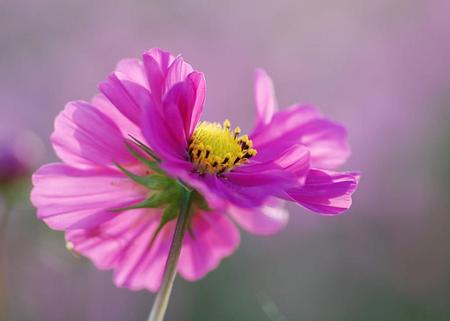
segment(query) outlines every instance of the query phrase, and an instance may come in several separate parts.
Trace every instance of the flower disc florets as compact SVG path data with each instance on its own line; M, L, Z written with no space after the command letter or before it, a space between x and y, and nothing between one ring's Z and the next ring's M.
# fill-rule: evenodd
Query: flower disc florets
M247 135L239 136L241 128L237 127L233 130L230 130L231 125L229 120L225 120L223 124L207 122L205 121L200 123L195 130L189 142L189 148L188 150L190 159L199 173L221 174L230 170L237 166L246 162L257 153L253 146L252 142Z

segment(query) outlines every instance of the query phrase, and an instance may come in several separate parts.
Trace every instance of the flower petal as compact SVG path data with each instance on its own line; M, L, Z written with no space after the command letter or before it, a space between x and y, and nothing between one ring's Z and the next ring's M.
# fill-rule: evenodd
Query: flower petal
M350 155L350 148L347 139L347 131L343 126L327 119L317 119L305 124L302 129L301 138L301 142L310 148L311 155L311 163L313 167L328 169L331 169L343 164Z
M254 145L262 146L273 142L283 136L284 133L289 132L302 126L310 121L321 117L320 112L315 107L303 105L293 105L276 113L272 118L271 122L267 124L263 131L259 131L252 134L251 137Z
M263 69L257 69L255 73L254 88L254 97L257 114L256 124L256 128L261 125L267 125L271 120L274 113L277 109L277 104L275 99L275 95L273 83L271 79Z
M189 113L190 117L186 118L189 125L188 131L190 137L195 129L201 117L206 97L206 82L203 73L197 72L192 72L187 78L193 83L193 87L195 90L195 101L192 107L192 109Z
M230 206L228 212L232 219L238 223L242 228L251 233L258 235L270 235L278 232L287 225L289 217L289 213L283 206L282 202L271 199L271 200L259 208L253 209L247 209L234 206Z
M121 132L123 138L130 138L130 136L134 137L140 141L145 143L145 139L143 136L140 126L138 126L118 110L102 93L95 95L91 101L91 104L102 113L107 116L116 124L118 128Z
M167 123L171 125L169 128L175 140L179 140L186 150L187 148L187 142L190 137L190 131L192 114L195 103L195 98L196 90L193 85L193 81L188 80L176 83L169 91L164 99L163 115Z
M191 65L185 62L181 56L175 57L171 54L158 48L154 48L144 53L143 58L144 66L150 88L154 99L157 103L162 101L166 92L174 85L179 82L183 81L194 71Z
M153 236L158 226L161 215L160 211L145 209L122 214L94 229L69 231L66 235L66 239L73 245L74 251L90 258L99 269L114 269L114 280L116 285L134 290L147 289L151 291L157 291L160 287L167 258L172 240L176 222L172 221L166 224L152 243ZM210 271L216 268L222 259L234 252L239 243L239 232L225 215L212 212L199 212L194 214L191 225L191 234L186 232L182 247L178 268L181 275L188 280L195 280L200 278Z
M154 99L145 112L144 127L144 134L153 149L162 157L165 162L175 158L180 159L186 159L187 155L187 143L197 123L202 111L204 99L204 80L201 74L193 72L188 78L173 85L164 98L162 108L160 108L158 103Z
M160 286L173 232L174 222L169 223L151 243L152 238L159 224L161 212L153 209L142 209L124 213L94 229L70 231L66 234L66 239L74 246L74 251L90 258L99 269L114 269L114 281L117 286L124 287L134 290L140 290L145 288L151 291L157 291Z
M313 211L326 215L334 215L342 213L350 208L352 201L351 196L356 189L359 181L360 173L348 172L339 173L337 172L324 171L316 169L311 169L306 179L305 185L299 188L295 188L288 191L289 197L301 205Z
M191 65L185 62L181 56L177 56L167 69L165 77L165 92L169 91L174 85L185 80L189 74L194 71Z
M311 155L311 164L313 167L326 168L333 168L344 163L350 154L350 150L347 141L347 135L344 127L321 116L317 109L309 106L295 105L274 115L272 121L262 130L255 132L251 138L258 153L254 160L264 160L294 144L303 144L309 148Z
M132 81L149 90L149 86L147 80L144 66L142 61L138 59L134 58L124 59L120 60L116 67L116 71L124 74L129 81Z
M81 101L75 101L67 104L65 108L57 117L55 121L55 129L51 136L51 140L55 151L61 160L74 167L83 168L102 166L113 167L113 161L123 163L129 163L135 161L132 156L125 148L123 135L119 126L112 121L112 119L91 104Z
M140 290L145 288L151 291L158 291L161 284L167 259L175 228L175 221L169 222L159 233L152 244L152 239L159 224L159 217L150 211L146 215L145 221L138 226L137 237L128 243L126 250L122 252L123 260L115 267L114 278L115 284L120 287L125 287L134 290Z
M141 123L141 118L144 110L149 103L150 97L150 92L146 88L139 84L142 80L129 79L126 74L117 71L113 73L103 82L99 86L100 91L106 96L117 109L133 122L139 126Z
M33 189L31 195L32 204L37 208L37 216L48 224L53 229L62 230L94 227L120 214L111 210L140 202L145 198L147 191L127 178L122 173L108 169L80 170L64 164L56 163L43 166L33 174Z
M276 184L283 186L295 184L295 185L302 184L309 168L310 164L309 149L302 145L294 144L278 154L273 154L271 159L261 162L251 161L247 164L237 167L232 171L225 175L227 179L234 183L245 186L249 186L265 184L271 184L274 189Z
M192 229L191 233L186 233L181 254L178 268L180 273L185 279L193 281L201 278L213 269L217 268L220 262L223 258L232 254L238 246L240 241L240 237L239 232L235 226L224 214L215 212L200 212L195 214L192 221Z
M172 54L159 48L153 48L144 53L144 56L150 57L156 62L160 69L165 75L171 64L174 62L175 58Z
M237 206L247 208L252 208L257 207L264 203L267 198L271 195L274 190L273 185L268 184L260 185L255 184L254 186L239 185L230 181L215 176L209 175L206 180L208 186L212 193L214 193L223 199Z
M153 151L161 157L164 162L168 162L170 161L177 162L186 158L187 148L187 142L185 142L185 137L183 133L177 133L171 128L172 124L168 121L162 113L158 103L153 100L144 113L143 126L143 135ZM181 118L179 118L179 114L175 113L174 120L178 122L178 129L180 126ZM170 106L171 110L175 107Z

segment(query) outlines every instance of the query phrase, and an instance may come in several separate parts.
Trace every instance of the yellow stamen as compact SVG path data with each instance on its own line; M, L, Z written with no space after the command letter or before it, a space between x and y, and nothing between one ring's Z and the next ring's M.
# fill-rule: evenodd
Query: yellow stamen
M221 174L229 171L233 168L246 162L256 154L256 150L252 148L253 144L247 135L239 137L241 131L239 127L231 130L231 124L229 120L225 120L222 125L218 123L202 122L196 128L191 138L188 149L190 159L199 173Z

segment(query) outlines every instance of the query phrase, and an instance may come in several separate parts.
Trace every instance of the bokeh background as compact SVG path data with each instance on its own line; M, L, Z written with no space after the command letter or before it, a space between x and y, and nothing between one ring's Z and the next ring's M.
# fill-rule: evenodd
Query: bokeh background
M166 320L193 321L267 321L352 320L441 321L450 319L450 2L445 0L311 1L286 0L272 1L220 1L130 0L121 2L76 0L1 0L0 5L0 150L15 149L27 166L35 167L56 159L47 139L53 128L53 119L68 100L92 98L99 81L103 80L121 57L138 57L146 49L157 46L179 53L206 75L208 90L205 118L220 121L227 117L247 130L253 122L252 81L255 67L264 67L274 79L280 107L300 100L319 106L322 112L348 126L353 155L344 169L361 170L363 177L351 211L340 217L320 217L292 205L290 225L281 233L272 237L243 236L239 251L199 283L190 283L178 278ZM50 230L36 218L27 196L30 187L27 174L21 173L22 181L3 179L1 189L16 201L5 229L1 230L0 238L3 285L2 313L8 305L9 320L20 321L42 320L51 321L146 320L154 294L114 288L110 272L98 272L87 260L75 258L64 249L63 234ZM5 213L7 204L3 199L0 208Z

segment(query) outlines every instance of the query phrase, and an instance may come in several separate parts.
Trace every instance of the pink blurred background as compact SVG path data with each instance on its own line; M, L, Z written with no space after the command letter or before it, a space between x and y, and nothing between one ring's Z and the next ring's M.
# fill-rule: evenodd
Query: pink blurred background
M146 49L157 46L178 53L206 75L208 91L205 119L221 121L225 118L247 130L253 122L252 82L254 69L261 66L273 77L280 107L299 101L319 106L324 113L347 126L353 151L352 159L343 169L362 170L363 176L351 210L341 217L320 217L292 205L290 225L283 233L267 239L244 235L239 251L203 280L194 284L178 279L167 320L191 321L252 320L259 321L338 320L450 320L450 131L450 2L442 0L318 1L156 1L130 0L125 2L97 1L10 1L0 2L0 132L4 137L32 130L44 143L44 156L34 150L39 141L34 137L33 146L23 146L36 165L56 159L48 141L54 118L68 100L92 98L97 86L123 57L138 57ZM1 242L10 320L87 320L145 320L154 295L144 292L135 293L113 287L110 273L97 271L87 260L74 258L65 250L62 234L50 230L36 218L26 197L14 209Z

